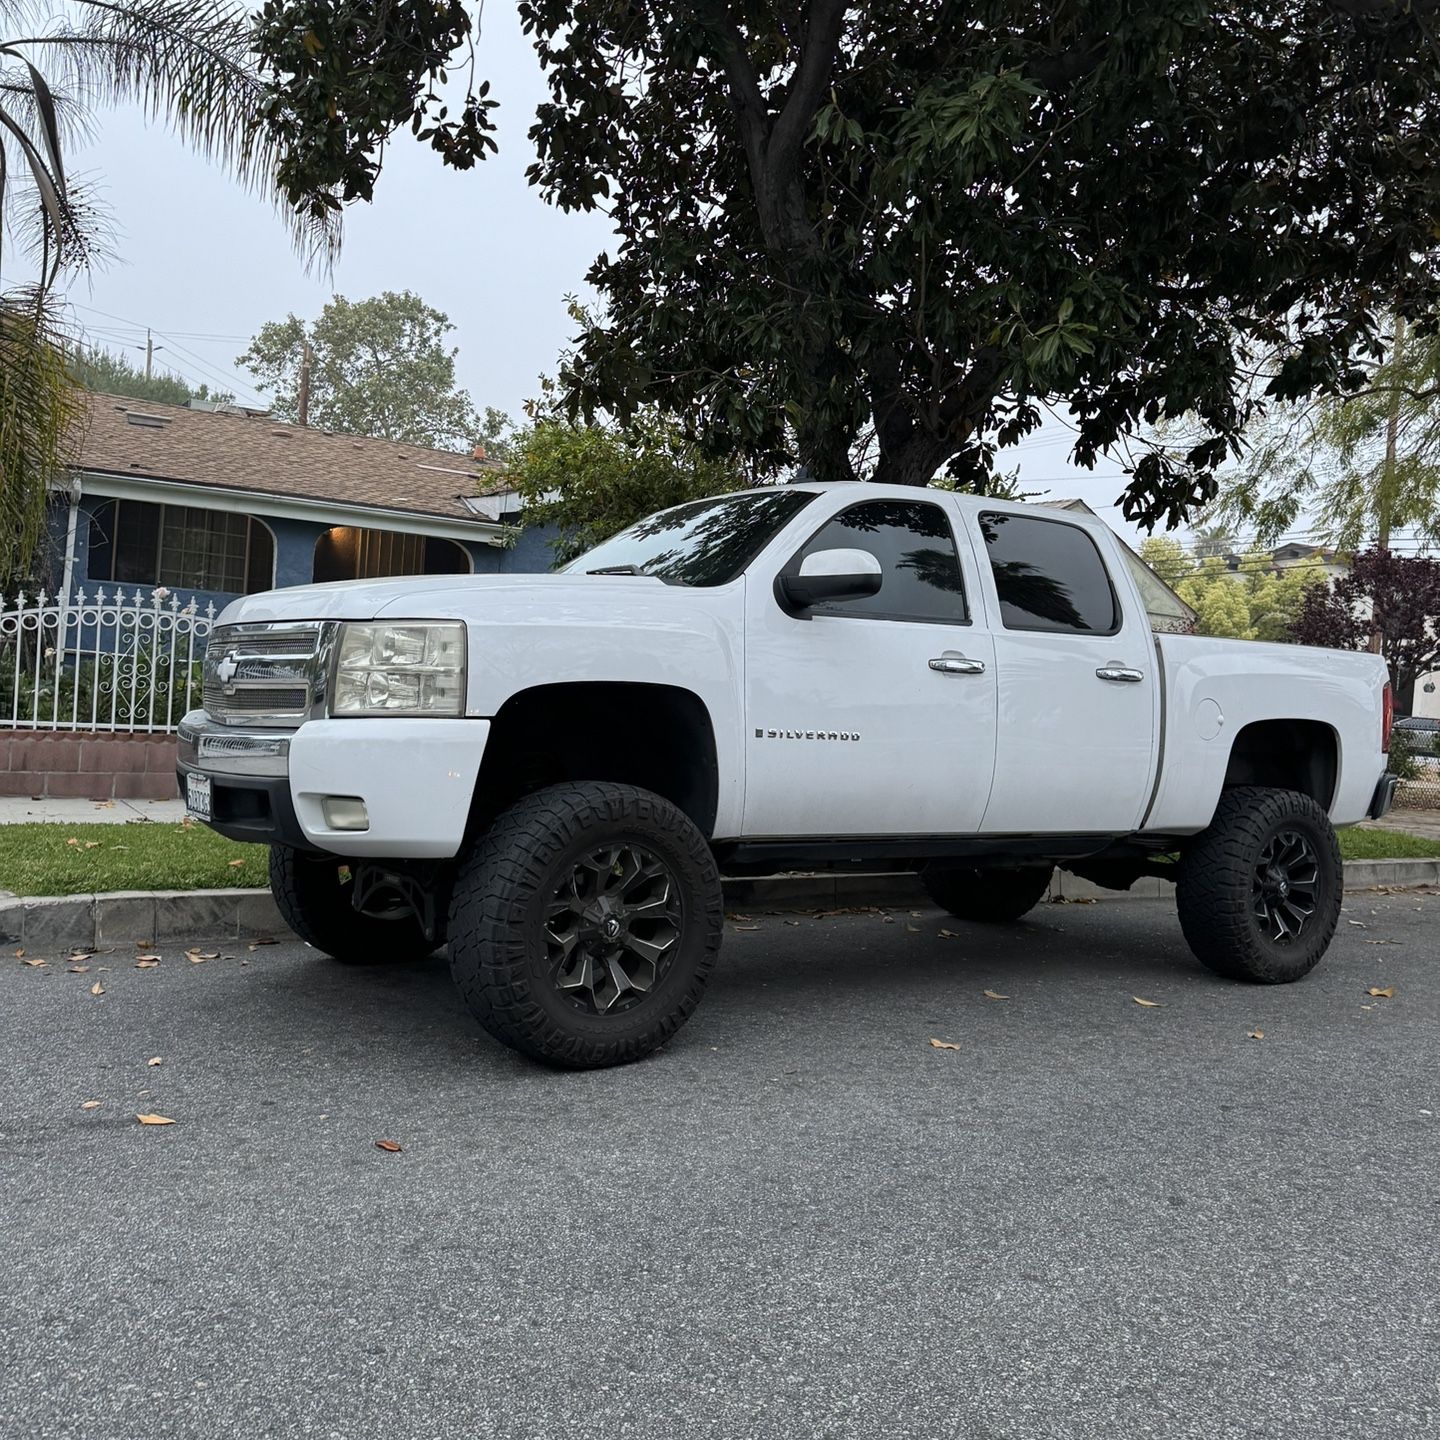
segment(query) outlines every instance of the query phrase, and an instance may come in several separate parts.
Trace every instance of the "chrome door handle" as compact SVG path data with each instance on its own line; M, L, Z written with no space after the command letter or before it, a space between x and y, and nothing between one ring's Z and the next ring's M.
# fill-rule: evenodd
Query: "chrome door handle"
M948 674L984 674L986 667L983 661L957 656L947 655L930 659L927 664L931 670Z
M1096 670L1097 677L1107 681L1125 683L1138 683L1144 680L1144 672L1138 669L1119 665L1102 666Z

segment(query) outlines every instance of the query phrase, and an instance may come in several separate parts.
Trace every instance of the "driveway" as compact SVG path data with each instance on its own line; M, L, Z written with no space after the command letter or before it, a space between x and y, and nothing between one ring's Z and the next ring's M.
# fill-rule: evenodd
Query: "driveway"
M986 931L926 912L738 919L728 926L726 958L698 1015L665 1052L624 1070L555 1075L492 1046L457 1005L442 962L347 970L294 945L230 949L195 964L177 950L142 970L126 955L94 956L85 974L6 959L0 973L0 1223L0 1433L7 1437L388 1440L493 1437L944 1437L949 1440L1429 1438L1440 1424L1439 898L1411 893L1353 897L1331 956L1305 984L1261 990L1211 978L1185 952L1171 907L1157 901L1045 906L1023 925ZM142 1128L137 1111L175 1120Z

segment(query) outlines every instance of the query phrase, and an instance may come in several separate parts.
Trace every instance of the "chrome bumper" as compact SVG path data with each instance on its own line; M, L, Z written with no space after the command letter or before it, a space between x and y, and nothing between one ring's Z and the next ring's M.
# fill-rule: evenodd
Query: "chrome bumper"
M203 710L189 712L181 721L178 730L178 762L181 768L212 775L272 778L282 778L288 775L291 734L273 731L243 730L214 723Z

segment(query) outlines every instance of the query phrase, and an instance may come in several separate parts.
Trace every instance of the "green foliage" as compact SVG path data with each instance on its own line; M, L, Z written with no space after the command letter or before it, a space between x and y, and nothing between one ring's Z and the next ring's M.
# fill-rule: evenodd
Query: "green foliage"
M65 462L76 437L83 405L67 369L48 301L36 290L0 295L0 591L31 572L45 535L47 497L51 488L65 484Z
M308 424L350 434L374 436L434 448L468 448L482 436L491 450L509 421L502 413L489 408L482 422L469 397L455 383L456 348L446 348L443 337L454 328L447 316L407 289L353 302L337 294L309 327L295 315L264 325L235 363L255 374L259 388L274 394L274 411L284 419L297 419L303 349L308 338L312 354Z
M1423 739L1419 742L1406 731L1392 729L1388 754L1387 769L1402 780L1413 780L1421 777L1422 767L1416 756L1417 750L1423 753L1424 745Z
M1205 503L1254 410L1249 377L1263 355L1281 352L1267 391L1283 401L1345 390L1358 360L1375 352L1381 307L1398 294L1412 317L1437 308L1440 14L1432 0L1246 0L1221 6L1190 0L1091 0L1080 6L1028 0L815 0L803 7L707 0L519 0L552 89L534 124L531 180L562 209L604 209L619 238L588 275L605 308L562 372L570 419L668 412L713 454L743 455L753 471L803 465L817 480L849 479L873 439L871 478L923 485L944 469L967 485L984 483L1000 448L1020 442L1054 402L1076 417L1075 460L1088 466L1163 417L1194 413L1199 433L1181 454L1144 446L1123 499L1128 519L1172 522ZM431 95L480 5L360 7L345 0L271 0L257 40L272 87L266 126L296 197L320 183L369 196L383 143L404 123L437 144ZM469 112L465 134L441 137L448 158L467 164L488 149L488 116Z
M1196 634L1278 642L1289 640L1291 627L1301 610L1306 592L1323 578L1323 569L1318 562L1305 562L1276 573L1269 556L1260 550L1241 555L1238 572L1229 571L1224 560L1213 555L1197 560L1170 537L1152 537L1140 543L1139 556L1197 613Z
M556 527L559 535L551 544L561 565L651 513L684 502L745 487L744 473L732 462L708 458L671 422L653 415L636 419L627 431L609 424L579 425L549 413L518 434L513 442L508 479L523 499L525 524Z
M161 371L146 377L143 369L124 355L101 347L82 351L71 359L71 369L78 383L87 390L173 405L183 405L193 399L218 403L233 401L234 397L230 392L211 391L205 383L195 387L177 375Z
M1248 434L1251 446L1242 465L1225 476L1213 514L1221 522L1250 528L1263 543L1272 543L1302 520L1326 543L1352 550L1392 529L1413 528L1432 541L1440 540L1440 333L1395 336L1383 361L1358 368L1353 393L1274 407ZM1394 468L1387 461L1387 441L1393 427L1395 439Z

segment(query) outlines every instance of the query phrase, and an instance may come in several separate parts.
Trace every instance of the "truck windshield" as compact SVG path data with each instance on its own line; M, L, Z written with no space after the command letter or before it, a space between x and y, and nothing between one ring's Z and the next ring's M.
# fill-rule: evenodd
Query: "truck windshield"
M653 576L672 584L700 587L718 586L736 578L777 531L815 497L815 492L786 487L748 492L689 503L651 515L569 563L561 573L578 574L633 574Z

